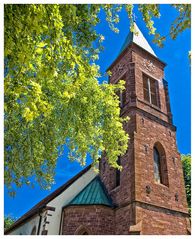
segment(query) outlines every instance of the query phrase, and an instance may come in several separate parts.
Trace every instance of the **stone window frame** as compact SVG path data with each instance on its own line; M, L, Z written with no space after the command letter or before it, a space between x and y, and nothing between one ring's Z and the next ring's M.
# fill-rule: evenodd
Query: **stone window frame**
M149 75L144 72L142 72L143 90L143 97L144 101L145 101L151 105L152 105L159 108L160 110L160 99L159 84L158 80Z
M119 83L120 79L121 80L125 81L125 86L124 84L125 89L124 90L120 90L117 92L115 93L118 95L119 99L119 104L121 111L127 103L127 71L124 71L120 77L116 80L115 84Z
M80 225L76 230L74 234L75 235L91 235L91 233L89 229L87 229L89 228L83 225Z
M169 187L168 171L167 160L165 150L163 146L160 142L156 142L153 147L153 163L155 168L155 166L154 162L155 163L154 155L155 149L158 153L159 155L159 175L160 179L159 181L155 180L155 171L154 174L154 179L155 183L168 187Z

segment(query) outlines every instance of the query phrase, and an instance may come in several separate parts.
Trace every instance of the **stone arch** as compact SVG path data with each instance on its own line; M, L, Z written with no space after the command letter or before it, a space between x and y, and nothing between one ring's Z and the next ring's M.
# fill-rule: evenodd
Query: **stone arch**
M89 229L85 226L81 225L82 226L79 226L76 230L74 234L77 235L91 235L91 233Z
M155 155L159 155L156 157L159 157L159 165L160 163L159 167L160 179L160 183L168 187L169 185L168 176L168 172L167 159L165 150L163 146L160 142L156 142L154 145L153 150L153 155L154 165L155 163Z

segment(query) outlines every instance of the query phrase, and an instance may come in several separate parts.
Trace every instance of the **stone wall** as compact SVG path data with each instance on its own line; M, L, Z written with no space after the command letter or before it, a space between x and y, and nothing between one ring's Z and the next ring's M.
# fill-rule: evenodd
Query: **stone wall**
M136 191L135 200L148 202L157 205L165 207L171 209L178 210L183 212L187 212L187 204L183 176L183 172L180 158L180 154L177 152L175 136L175 132L164 126L148 119L142 114L137 114L137 130L135 138L134 136L135 164L135 176ZM161 174L168 174L168 185L161 184L155 182L154 177L154 167L153 152L153 148L156 143L161 145L164 149L165 155L161 163L167 165L167 171ZM151 191L147 193L147 188ZM144 117L144 121L142 120Z
M95 205L85 205L81 206L71 206L67 207L64 209L63 218L63 227L62 231L63 235L71 235L80 234L80 230L85 230L91 235L108 235L115 234L115 228L114 224L115 220L114 214L114 210L108 207L99 205L95 206Z
M141 221L141 235L186 235L190 234L190 226L188 216L184 214L179 213L175 211L170 211L163 208L156 208L152 206L148 205L139 205L136 207L136 211L137 221Z

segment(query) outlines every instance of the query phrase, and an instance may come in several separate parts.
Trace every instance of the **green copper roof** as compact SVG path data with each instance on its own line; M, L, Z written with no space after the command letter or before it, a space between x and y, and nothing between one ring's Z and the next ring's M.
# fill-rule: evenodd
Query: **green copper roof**
M110 197L108 195L104 186L99 177L100 176L97 176L78 194L75 197L69 204L70 205L88 205L99 204L103 205L112 206L112 202Z

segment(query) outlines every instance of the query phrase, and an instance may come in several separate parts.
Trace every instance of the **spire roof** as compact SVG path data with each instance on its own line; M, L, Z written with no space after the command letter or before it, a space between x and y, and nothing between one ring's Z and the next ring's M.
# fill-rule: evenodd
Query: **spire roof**
M134 32L129 32L129 33L126 38L124 44L123 44L119 53L119 55L121 54L124 49L126 49L126 48L129 44L133 42L134 43L136 44L148 52L156 57L157 57L153 50L146 39L143 35L142 33L135 22L134 23L135 31L139 34L132 33Z

